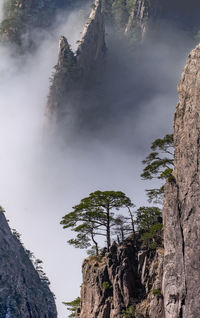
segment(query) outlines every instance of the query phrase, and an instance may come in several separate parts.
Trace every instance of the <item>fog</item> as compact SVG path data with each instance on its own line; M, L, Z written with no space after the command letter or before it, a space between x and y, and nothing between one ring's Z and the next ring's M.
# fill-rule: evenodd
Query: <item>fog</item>
M176 87L188 52L193 44L187 36L179 31L165 33L165 39L157 41L152 40L145 44L142 50L133 53L126 43L115 39L111 31L107 34L108 51L107 70L100 80L98 96L104 94L103 103L89 103L87 114L81 120L83 124L81 130L78 125L80 121L76 120L72 131L66 131L70 137L66 143L59 134L50 141L45 130L45 108L49 87L49 80L57 59L58 35L66 35L74 50L85 20L84 10L80 12L64 13L58 15L55 26L43 34L44 39L33 54L28 54L21 59L13 56L9 47L0 46L0 154L1 161L0 168L1 177L0 181L1 203L12 228L16 228L22 235L22 240L27 248L33 251L36 256L44 261L44 269L51 282L51 288L56 295L59 318L66 318L66 308L62 305L62 301L70 301L79 295L79 287L81 283L81 265L85 252L70 247L65 243L70 237L70 232L62 229L59 223L64 214L71 211L71 207L79 202L83 197L96 190L120 190L126 193L138 207L146 202L145 189L153 186L139 179L142 168L141 162L149 151L149 146L154 139L172 131L172 121L177 99ZM93 91L88 99L91 102L97 92Z

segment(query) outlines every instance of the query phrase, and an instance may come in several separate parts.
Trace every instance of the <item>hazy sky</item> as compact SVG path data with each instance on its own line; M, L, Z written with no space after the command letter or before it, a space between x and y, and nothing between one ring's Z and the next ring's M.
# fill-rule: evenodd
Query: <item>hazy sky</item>
M62 229L59 223L64 214L71 211L71 207L79 202L83 197L96 190L120 190L126 193L138 207L146 201L144 189L149 185L140 180L141 161L149 151L150 143L156 138L172 131L172 120L177 100L176 86L191 43L182 33L176 32L176 36L169 31L167 42L163 41L147 43L143 51L133 56L126 46L111 39L111 35L107 35L107 42L111 44L108 53L108 65L106 75L106 84L107 90L104 107L107 105L107 114L103 116L104 109L98 104L86 114L84 133L81 138L79 127L73 127L72 131L66 131L69 137L67 144L62 143L58 135L52 142L48 140L45 128L45 106L49 88L49 79L57 59L57 50L59 35L66 35L74 50L81 31L84 19L83 11L73 12L69 15L65 12L58 16L56 25L51 31L44 33L45 39L33 55L28 55L21 60L13 57L8 48L0 46L0 177L1 204L5 209L12 228L16 228L22 235L22 240L27 248L33 251L36 256L44 261L44 269L51 282L51 287L57 298L57 306L60 318L66 317L66 309L60 302L72 300L79 295L79 287L81 283L81 264L85 253L69 246L65 243L70 237L70 232ZM88 125L88 118L93 120ZM102 88L105 94L105 86Z

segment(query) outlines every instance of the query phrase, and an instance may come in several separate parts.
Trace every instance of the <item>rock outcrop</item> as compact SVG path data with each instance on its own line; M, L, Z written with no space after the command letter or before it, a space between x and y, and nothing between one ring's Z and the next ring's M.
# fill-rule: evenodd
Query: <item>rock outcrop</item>
M104 18L102 13L101 0L96 0L92 6L92 9L88 20L85 25L82 36L82 38L79 42L78 48L75 53L71 50L67 40L63 35L60 39L59 44L58 60L55 68L56 70L52 80L47 106L47 113L50 117L55 116L62 119L66 114L69 115L71 109L76 108L76 105L84 103L83 91L89 85L91 88L96 73L102 66L104 64L106 47L105 42L105 37Z
M61 0L17 0L19 1L11 0L5 0L3 11L3 19L0 25L0 35L1 41L7 43L14 44L21 54L22 53L36 45L35 38L37 38L41 35L41 31L45 30L47 28L52 25L55 20L56 14L58 10L64 8L73 7L77 4L83 3L85 1L75 0L74 1L68 0L69 1Z
M56 2L53 0L40 0L36 1L30 0L20 0L16 1L10 0L6 0L4 6L4 16L2 21L0 25L0 32L1 40L9 43L14 44L22 50L22 51L31 45L32 41L30 35L34 28L44 28L48 26L52 23L52 18L55 12L56 8Z
M157 252L152 254L147 251L143 251L137 252L133 239L127 239L121 245L113 244L109 252L102 255L98 258L94 257L85 260L83 264L83 283L81 289L81 306L79 315L76 317L85 318L124 318L130 314L130 317L143 318L151 317L152 318L163 318L163 305L161 292L162 262L163 264L163 251L160 247Z
M174 126L175 156L175 166L172 179L165 185L165 196L163 213L164 221L164 236L165 256L164 265L163 288L165 311L165 318L193 318L200 317L200 304L199 300L200 290L200 189L200 175L199 171L200 153L200 44L190 54L178 87L179 99L175 115Z
M198 14L200 8L200 4L198 0L185 1L175 0L164 1L156 0L135 0L133 4L132 8L129 13L129 17L128 22L125 29L125 33L130 35L139 40L142 40L147 35L148 31L158 31L162 26L164 30L170 25L182 28L182 30L189 31L194 34L199 31L200 25Z
M4 214L0 210L0 260L1 258L0 267L0 318L57 318L57 312L54 297L45 281L42 281L34 267L28 256L28 252L24 249L22 245L15 235L13 235L6 221Z

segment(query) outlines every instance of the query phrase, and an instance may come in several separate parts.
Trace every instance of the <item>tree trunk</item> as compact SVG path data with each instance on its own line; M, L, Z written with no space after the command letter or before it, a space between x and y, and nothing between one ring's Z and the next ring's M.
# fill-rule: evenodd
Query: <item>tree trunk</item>
M111 244L110 229L110 209L108 205L107 210L107 229L106 227L107 235L107 249L109 250Z
M134 237L135 236L135 232L134 221L133 215L129 207L128 206L129 214L130 214L132 229Z
M94 236L92 233L92 240L95 245L96 256L100 255L99 254L99 250L98 243L95 241Z

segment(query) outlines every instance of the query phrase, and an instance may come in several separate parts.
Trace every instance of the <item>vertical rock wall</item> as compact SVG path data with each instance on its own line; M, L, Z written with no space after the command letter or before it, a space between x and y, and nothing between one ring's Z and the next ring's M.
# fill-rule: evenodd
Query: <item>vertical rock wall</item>
M165 196L163 212L164 222L164 235L165 255L163 285L163 290L165 306L165 318L195 318L200 317L200 304L199 300L200 290L200 175L199 171L200 141L200 44L190 54L178 87L179 99L175 115L174 126L175 156L175 160L174 179L167 183L165 187Z
M79 315L76 317L85 318L121 318L128 317L128 311L131 318L134 312L134 318L163 318L163 304L162 295L154 295L153 290L161 291L163 252L161 248L155 253L151 254L150 252L142 250L138 252L135 246L135 242L131 239L127 239L120 245L113 244L109 252L99 258L90 258L84 261L83 266L83 283L81 289L81 306Z
M200 26L199 18L200 2L197 0L167 0L169 1L161 0L135 0L134 2L125 31L126 34L130 34L142 41L149 31L158 32L161 27L162 32L169 28L174 27L174 26L186 31L196 34L199 30Z

